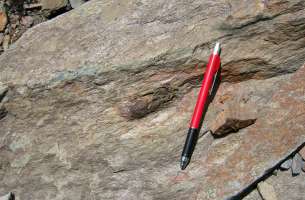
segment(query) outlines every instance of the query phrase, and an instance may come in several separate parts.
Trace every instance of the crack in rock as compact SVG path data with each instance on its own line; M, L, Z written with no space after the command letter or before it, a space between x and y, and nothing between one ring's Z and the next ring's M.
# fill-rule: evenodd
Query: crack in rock
M260 176L248 185L243 188L235 195L227 198L226 200L237 200L241 199L254 190L259 182L263 181L269 177L271 174L272 176L273 171L281 167L279 166L299 151L305 146L305 141L303 141L297 145L296 146L296 147L289 152L283 157L279 160L273 165L269 168L264 171Z

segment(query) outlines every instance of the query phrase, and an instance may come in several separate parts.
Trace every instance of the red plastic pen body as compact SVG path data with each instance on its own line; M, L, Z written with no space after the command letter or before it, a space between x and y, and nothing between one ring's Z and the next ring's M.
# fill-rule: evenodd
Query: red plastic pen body
M181 156L180 165L181 169L184 170L190 161L193 152L199 135L200 130L200 126L205 108L205 107L208 102L208 98L211 93L213 89L213 84L217 77L216 76L220 66L220 59L219 55L220 51L220 44L216 43L213 53L210 57L204 74L204 78L200 90L192 118L190 124L186 139Z
M214 80L214 77L218 70L220 66L220 58L218 54L213 53L210 57L207 65L202 84L198 97L195 108L193 114L190 124L190 128L195 128L195 129L199 128L201 121L202 116L209 94L211 88Z

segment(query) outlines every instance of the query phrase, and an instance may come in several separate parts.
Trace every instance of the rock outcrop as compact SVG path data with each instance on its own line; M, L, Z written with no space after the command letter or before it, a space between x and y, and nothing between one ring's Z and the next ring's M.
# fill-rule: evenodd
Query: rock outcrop
M0 59L0 63L7 63L0 68L6 73L1 73L1 80L30 85L43 82L44 84L52 79L56 78L59 72L67 70L87 69L89 74L97 69L101 73L111 74L112 70L121 71L172 71L190 68L196 63L204 63L215 41L221 41L223 50L222 55L223 73L228 81L239 81L254 78L260 79L292 72L304 64L304 1L300 0L284 1L280 0L268 1L268 6L258 1L194 1L190 2L182 0L178 1L151 1L139 2L131 0L122 2L114 0L107 1L93 1L54 20L35 27L26 33L16 45Z
M305 62L305 4L304 0L244 1L224 1L150 0L146 1L92 0L78 8L28 30L19 40L0 56L0 81L9 88L4 94L1 103L6 112L0 123L0 196L12 191L18 199L204 199L229 199L241 196L244 190L282 162L305 141L305 91L305 67L301 67ZM214 119L228 108L242 106L253 107L256 121L251 125L225 137L214 139L209 133L199 139L191 164L186 171L180 172L178 163L188 125L202 76L203 66L216 40L222 42L222 71L223 81L205 117L202 132L211 129Z

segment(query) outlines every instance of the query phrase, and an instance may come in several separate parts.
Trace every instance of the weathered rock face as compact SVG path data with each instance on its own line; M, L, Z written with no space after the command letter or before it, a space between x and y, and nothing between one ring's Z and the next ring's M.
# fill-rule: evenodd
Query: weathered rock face
M241 103L236 103L236 99L229 103L225 96L224 101L225 99L226 103L218 106L223 108L222 109L222 110L213 121L209 127L210 129L213 133L215 137L223 137L230 133L237 132L241 129L249 126L255 123L257 117L256 116L257 114L256 105L252 105L247 103L247 101L243 102L239 101ZM229 98L229 96L226 97Z
M291 176L291 172L289 171L280 171L266 180L271 185L272 185L276 193L277 197L278 200L287 200L285 199L296 200L303 199L305 195L305 191L302 189L305 188L304 177L305 179L305 174L303 173L298 176L295 177Z
M97 67L100 71L110 73L114 70L130 70L143 71L144 69L173 70L189 67L198 62L205 62L215 41L220 41L223 45L222 61L223 71L227 78L233 81L252 78L263 78L294 71L304 63L304 4L303 0L285 1L281 0L269 1L265 4L260 1L193 1L177 0L140 1L130 0L122 2L118 0L110 0L106 1L92 1L80 8L47 23L42 24L27 32L6 55L1 57L0 62L6 64L0 68L7 73L1 75L1 80L12 81L22 84L33 84L47 81L55 77L57 71Z
M259 183L258 186L259 193L260 193L263 199L264 200L277 200L276 192L275 191L272 185L271 185L266 182L263 181Z
M281 159L287 156L305 141L304 127L304 123L301 122L305 120L304 112L305 110L304 99L305 95L304 88L304 81L305 67L302 67L296 74L291 77L287 77L283 76L280 85L272 84L273 90L265 91L268 86L268 80L262 81L261 85L253 83L250 86L256 88L258 87L265 88L260 91L254 91L255 96L247 95L246 102L254 103L259 111L257 121L251 126L238 132L238 135L230 135L225 138L215 141L209 148L206 159L197 166L197 170L202 171L206 171L204 181L206 188L199 192L200 199L221 199L228 194L232 194L239 189L241 185L247 185L261 177L278 164ZM251 94L251 89L247 88L246 83L234 85L234 89L232 91L233 97L238 97L238 94L242 94L240 87L244 88L248 94ZM261 95L260 98L255 95ZM218 102L216 98L215 104Z
M13 191L18 199L185 199L190 197L194 199L223 199L235 196L277 164L305 140L304 131L305 67L301 68L294 75L286 74L297 70L305 61L304 32L305 16L303 0L281 1L213 1L113 1L91 1L72 11L30 30L0 57L0 80L10 88L1 101L7 113L0 121L0 195ZM202 73L202 68L193 67L195 63L205 63L215 40L222 42L222 73L225 83L221 85L214 100L208 110L202 131L209 129L214 119L229 105L240 105L254 108L256 121L251 126L220 139L214 139L210 134L200 138L190 166L185 172L180 172L178 162Z

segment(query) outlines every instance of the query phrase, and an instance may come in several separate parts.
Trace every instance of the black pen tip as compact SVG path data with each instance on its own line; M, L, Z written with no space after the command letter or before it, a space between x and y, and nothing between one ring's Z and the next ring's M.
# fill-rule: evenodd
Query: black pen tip
M188 165L184 162L180 162L180 166L181 170L184 170L186 167Z
M180 162L180 166L181 170L184 170L187 166L189 163L189 158L185 157L182 157Z

